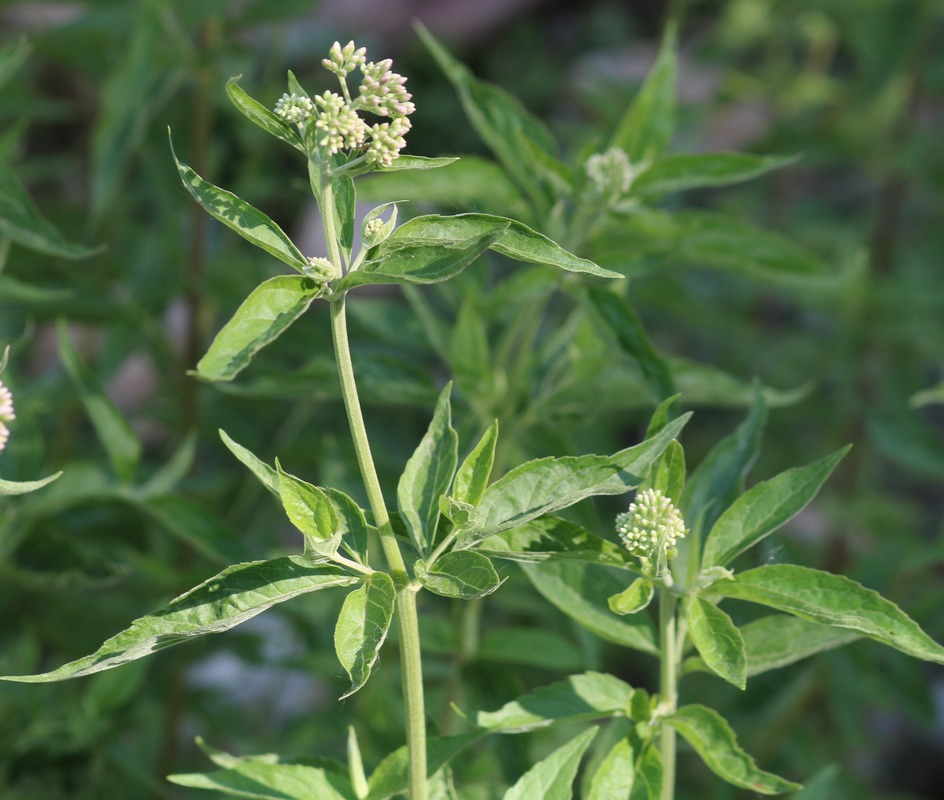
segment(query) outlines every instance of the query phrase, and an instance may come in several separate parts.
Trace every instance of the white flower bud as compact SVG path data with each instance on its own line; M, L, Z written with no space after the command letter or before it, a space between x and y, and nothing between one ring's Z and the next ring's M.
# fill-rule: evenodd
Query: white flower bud
M651 559L660 555L665 556L686 533L684 521L680 513L668 497L654 489L647 489L638 493L634 502L630 504L628 511L620 514L616 518L616 530L624 546L634 555Z

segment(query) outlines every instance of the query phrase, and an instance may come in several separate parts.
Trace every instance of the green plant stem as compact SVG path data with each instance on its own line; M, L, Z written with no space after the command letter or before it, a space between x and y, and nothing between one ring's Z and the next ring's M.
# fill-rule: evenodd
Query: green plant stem
M664 717L673 713L677 707L677 687L678 643L676 633L676 596L669 590L660 588L659 607L660 679L660 716ZM659 741L663 767L663 780L660 800L673 800L674 796L676 765L676 740L674 728L662 719L660 723Z

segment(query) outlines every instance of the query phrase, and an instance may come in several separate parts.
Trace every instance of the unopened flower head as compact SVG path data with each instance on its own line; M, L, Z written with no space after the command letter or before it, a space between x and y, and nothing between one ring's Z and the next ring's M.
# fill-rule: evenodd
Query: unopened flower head
M329 52L329 57L322 61L323 66L343 79L352 71L365 63L366 47L356 48L354 42L350 41L342 48L339 42L335 41Z
M312 115L315 107L311 99L306 96L293 93L285 93L275 104L274 113L291 124L304 125Z
M585 163L586 174L593 184L596 191L608 199L616 199L627 192L631 186L635 171L628 157L624 151L616 147L608 149L604 152L590 156Z
M630 504L628 511L620 514L616 518L616 529L623 544L634 555L651 559L659 556L660 547L665 555L674 546L677 540L685 536L686 530L682 516L670 499L656 489L647 489L638 493L634 502Z
M326 283L338 277L338 271L334 264L328 259L323 257L312 257L308 259L308 268L306 272L309 276L320 283Z
M15 415L12 395L7 387L0 381L0 452L4 449L9 437L9 431L5 424L13 420Z
M314 98L319 109L314 126L318 129L317 140L318 145L324 148L326 153L332 155L343 149L353 149L363 144L368 131L366 123L359 117L354 109L347 105L345 99L336 93L327 92Z
M392 59L386 59L378 63L371 62L364 65L361 70L364 76L359 88L360 92L359 101L365 109L382 116L407 116L413 113L415 107L411 100L412 95L405 88L406 78L391 71Z
M379 123L371 126L371 142L366 154L367 161L378 166L390 166L395 159L399 157L399 151L405 147L405 134L411 129L411 124L406 117L397 117L389 123Z

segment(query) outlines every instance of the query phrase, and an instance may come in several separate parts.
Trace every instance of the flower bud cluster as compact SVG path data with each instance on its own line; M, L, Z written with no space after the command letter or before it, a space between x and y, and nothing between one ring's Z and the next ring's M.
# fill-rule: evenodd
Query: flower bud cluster
M628 157L624 151L615 147L609 149L602 153L591 155L585 163L585 170L596 191L609 200L615 200L628 191L635 175L635 171Z
M305 271L307 275L319 283L326 283L338 277L338 271L335 265L329 259L322 257L310 257L308 260L308 267Z
M284 94L275 107L275 113L288 123L296 125L303 136L313 120L313 135L311 139L324 156L331 156L343 150L364 150L365 161L376 166L390 166L405 145L405 136L411 126L407 117L416 109L406 88L406 78L392 71L392 61L366 62L366 48L356 48L353 41L343 47L336 41L330 49L329 57L322 61L323 66L336 75L340 81L342 93L326 92L322 95L309 98L296 92ZM357 96L352 99L346 79L353 70L360 70L362 75ZM359 111L387 118L387 122L370 125L359 116Z
M624 546L632 553L637 556L651 559L666 555L674 546L677 540L685 536L686 530L682 516L670 499L656 489L647 489L638 493L634 502L630 504L628 511L620 514L616 518L616 530Z
M9 430L4 423L12 421L15 417L12 394L4 384L0 381L0 452L4 449L9 437Z

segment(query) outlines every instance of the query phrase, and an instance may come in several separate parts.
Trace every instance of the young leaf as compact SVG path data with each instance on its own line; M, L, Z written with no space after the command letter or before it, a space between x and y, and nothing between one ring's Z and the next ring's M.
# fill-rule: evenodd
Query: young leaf
M63 472L58 472L41 480L20 482L14 481L8 481L0 479L0 496L9 496L26 494L37 490L47 485L61 476Z
M538 689L504 705L501 709L493 712L478 712L475 717L475 724L494 733L521 733L548 726L559 721L577 722L593 720L623 714L629 703L634 691L632 687L614 676L596 672L586 672Z
M367 561L368 533L369 527L366 520L364 512L355 501L343 492L333 488L324 488L324 492L331 501L337 513L338 530L341 536L341 545L352 557L363 563Z
M429 170L436 169L450 165L460 160L459 157L427 157L402 154L389 165L377 168L376 172L394 172L410 170Z
M331 500L323 490L283 471L276 460L279 479L280 498L284 509L292 524L303 534L306 555L317 557L332 557L337 551L342 537L337 512Z
M26 683L52 682L86 675L119 666L193 637L225 631L242 623L272 606L302 594L332 587L352 585L358 580L335 567L315 564L300 555L233 565L172 601L164 608L136 620L124 631L109 639L93 654L66 664L54 671L35 675L4 676L0 679Z
M338 223L339 243L346 259L350 260L353 244L355 225L356 201L356 192L353 179L345 174L332 178L333 192Z
M447 597L470 600L482 598L495 591L502 582L490 560L486 556L474 551L456 551L446 553L437 559L429 570L424 561L418 560L415 566L416 577L424 587L436 594Z
M482 306L477 293L468 292L463 299L448 342L448 363L460 393L475 407L482 399L488 400L494 396L495 375L489 347L487 325L487 315L482 314Z
M354 726L349 726L347 744L348 767L352 789L359 800L367 798L369 791L360 748Z
M193 170L177 158L171 139L171 150L181 179L188 192L209 214L251 243L299 271L303 271L308 265L308 261L289 238L272 219L237 196L204 180Z
M475 506L480 500L486 489L493 465L498 433L498 421L494 420L470 453L465 458L456 473L452 489L452 496L455 500Z
M770 773L758 769L753 759L739 747L734 733L726 721L715 711L702 705L694 704L684 706L665 718L666 722L676 729L688 742L712 771L727 782L739 787L767 795L799 790L802 786Z
M336 624L334 639L335 648L339 661L352 679L352 687L339 699L344 699L357 691L366 683L379 654L379 650L387 634L393 615L396 592L392 579L386 573L376 572L366 578L361 586L348 594L344 602Z
M753 546L795 516L812 500L838 463L850 448L848 446L805 467L791 469L753 487L730 506L713 526L706 539L702 557L702 566L726 565L738 555Z
M246 448L236 442L221 429L217 432L226 446L240 462L250 470L268 491L281 499L280 480L278 472L260 459Z
M321 288L311 279L301 276L275 276L257 286L215 337L207 352L198 362L194 375L204 381L231 381L249 364L256 353L276 339L307 310L311 303L321 292Z
M658 748L650 744L645 750L638 762L638 769L635 781L630 794L630 800L660 800L662 793L662 789L664 773L664 768L660 752Z
M768 606L804 619L855 632L918 658L944 664L944 648L932 639L906 614L896 605L877 593L848 578L796 565L776 564L764 566L736 575L733 580L720 581L711 587L714 594Z
M636 578L628 588L621 592L608 598L608 607L615 613L621 615L629 615L634 614L646 608L650 603L654 594L654 586L651 581L645 578Z
M439 499L448 491L454 475L458 458L458 436L451 423L450 382L442 391L437 401L432 420L426 433L408 462L399 480L397 492L398 506L414 545L419 552L425 554L429 546L435 539L437 525L440 514Z
M332 285L337 296L359 285L400 283L413 284L428 284L446 280L458 274L502 237L509 224L500 218L477 218L473 215L459 215L451 217L429 215L414 218L403 224L386 240L368 253L368 257L356 271L350 272Z
M226 92L229 98L239 111L254 123L270 134L286 142L301 152L305 152L304 146L293 128L266 107L248 95L237 83L242 76L236 76L229 79L226 84Z
M701 597L695 595L688 598L685 607L689 636L710 670L728 682L742 690L746 688L747 666L747 657L745 643L741 634L729 616L719 608Z
M650 438L663 430L664 428L674 416L673 412L675 403L680 395L676 394L662 400L653 412L646 429L645 438Z
M190 788L212 790L235 797L267 800L357 800L346 778L324 769L298 764L269 763L262 761L243 761L230 768L207 773L169 775L166 779L173 783Z
M652 624L646 615L637 615L626 618L613 614L608 608L608 598L625 588L625 579L609 570L577 561L555 561L540 565L523 564L522 568L537 590L552 604L593 633L607 641L654 655L658 653Z
M678 440L673 440L669 445L657 463L650 469L643 488L651 488L659 491L677 506L684 487L686 475L685 457L684 450Z
M503 800L533 800L538 797L547 800L570 800L573 796L573 784L582 756L597 732L598 728L590 728L575 737L569 742L556 750L529 770L518 782L505 793Z
M480 520L474 528L464 532L458 537L457 546L467 548L498 532L521 525L540 516L560 510L591 496L623 493L639 485L647 471L682 428L690 415L686 415L674 421L656 436L610 456L589 455L585 456L537 459L515 468L486 489L478 505Z
M798 161L798 156L759 156L742 153L721 152L713 153L672 155L658 160L634 177L632 188L633 194L663 194L704 187L724 186L749 180Z
M629 156L631 163L654 160L663 152L674 134L676 106L676 44L675 30L673 26L666 31L659 54L642 87L618 125L609 146L621 149Z
M62 363L79 392L82 403L108 456L113 469L122 481L128 483L132 480L141 455L141 444L130 425L114 404L106 395L98 381L82 363L72 343L65 321L61 319L57 325L59 353Z
M586 800L610 800L629 797L635 781L635 754L628 738L621 738L611 749L600 763L594 774Z

